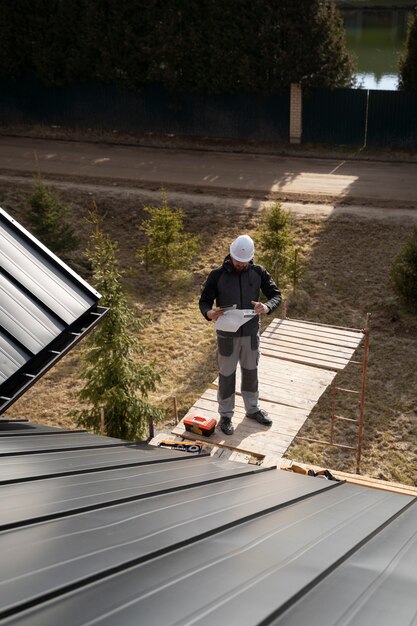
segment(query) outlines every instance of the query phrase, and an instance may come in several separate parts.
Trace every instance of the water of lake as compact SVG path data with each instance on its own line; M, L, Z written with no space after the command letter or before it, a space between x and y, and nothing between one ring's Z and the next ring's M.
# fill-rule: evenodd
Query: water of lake
M357 59L357 71L356 78L360 87L366 89L373 89L396 90L398 81L398 62L399 56L404 49L407 30L408 19L413 11L406 9L343 9L341 12L344 18L347 46Z

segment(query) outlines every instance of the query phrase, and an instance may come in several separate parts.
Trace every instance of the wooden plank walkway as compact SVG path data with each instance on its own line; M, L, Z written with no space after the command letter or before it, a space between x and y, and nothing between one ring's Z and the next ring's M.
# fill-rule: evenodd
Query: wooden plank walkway
M269 429L246 417L242 398L238 390L236 394L236 406L233 421L235 431L232 436L225 436L218 428L208 439L186 431L182 420L171 432L176 435L253 454L264 459L263 464L276 464L283 455L299 431L322 394L332 382L338 372L348 364L364 336L363 331L336 327L289 319L275 319L262 334L260 343L259 386L261 406L268 412L274 423ZM185 417L196 415L218 419L217 390L218 378L213 384L196 402ZM240 389L240 369L238 367L236 389Z

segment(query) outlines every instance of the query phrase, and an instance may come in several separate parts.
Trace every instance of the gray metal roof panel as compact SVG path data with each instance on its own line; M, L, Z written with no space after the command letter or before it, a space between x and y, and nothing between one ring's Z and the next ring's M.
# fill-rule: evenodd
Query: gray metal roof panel
M88 285L58 259L9 215L0 208L0 266L20 284L33 294L36 298L68 324L72 322L90 308L99 298L99 294Z
M46 594L57 593L61 588L102 573L107 569L111 571L120 566L150 558L188 542L193 537L216 533L222 528L232 525L240 525L247 519L265 514L272 507L289 506L293 501L335 486L323 481L299 481L295 489L291 477L281 476L275 471L259 471L239 479L193 487L181 491L93 511L73 518L61 519L0 534L0 552L4 560L0 563L0 614L23 602L30 602ZM218 463L225 473L233 471L233 463ZM28 547L33 556L28 572ZM206 469L211 459L198 461Z
M0 457L0 484L43 479L47 477L52 478L80 473L91 473L114 468L157 463L174 459L193 459L190 453L160 448L156 449L142 444L130 444L124 447L90 448L87 455L84 450L66 450L33 455L17 455Z
M332 624L341 624L352 626L372 625L385 626L412 625L416 624L417 608L416 590L417 586L417 507L415 503L408 509L332 572L309 591L278 618L271 622L271 626L298 626L303 623L312 626L324 626Z
M0 384L8 379L26 363L30 357L29 353L26 351L0 329Z
M29 420L24 419L18 420L14 419L8 420L0 418L0 437L21 436L59 434L79 432L86 432L85 429L67 429L35 423L29 422Z
M14 525L20 525L42 519L109 505L113 503L142 498L211 482L212 483L258 472L262 473L266 470L250 465L225 462L221 463L209 456L203 458L195 457L179 459L167 454L165 459L146 465L138 464L134 467L109 469L103 471L24 483L0 485L0 500L8 504L0 509L0 529ZM321 485L310 484L309 491L313 491Z
M59 433L51 435L47 438L41 435L35 435L30 438L18 436L7 437L0 437L0 456L35 454L60 450L94 448L114 446L124 446L127 442L114 438L102 436L92 435L83 431L71 431L63 434Z
M223 530L216 529L207 536L199 534L199 515L204 519L204 502L190 509L188 515L195 529L189 533L189 545L169 548L168 552L161 554L159 550L143 563L106 575L102 579L92 578L91 582L81 581L79 587L69 588L67 593L58 595L5 620L5 624L74 626L96 622L102 625L133 625L139 622L147 625L192 624L238 624L245 626L269 622L279 608L290 602L315 580L369 540L380 529L409 506L411 498L343 484L334 486L289 506L247 520L243 518L230 528ZM36 571L37 548L32 568ZM304 480L319 481L305 476Z
M44 346L49 344L52 340L62 332L65 326L63 323L59 323L55 318L36 301L32 299L25 293L0 273L0 291L2 295L0 303L0 325L23 346L33 354L37 354Z

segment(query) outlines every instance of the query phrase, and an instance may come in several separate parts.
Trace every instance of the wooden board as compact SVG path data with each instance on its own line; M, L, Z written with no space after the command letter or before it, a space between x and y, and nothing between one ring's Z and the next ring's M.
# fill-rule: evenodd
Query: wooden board
M270 326L275 325L279 325L287 328L304 329L308 328L324 335L342 337L356 339L358 335L363 335L364 330L329 325L303 320L287 318L285 319L276 318L272 321Z
M373 478L363 475L349 473L331 469L329 471L337 478L340 480L366 487L417 497L417 487ZM317 471L327 469L322 467L293 461L288 459L281 459L278 464L280 469L288 471L294 471L294 466L304 468L306 472L311 469Z
M314 356L320 355L324 355L344 360L351 358L352 354L352 349L328 344L323 344L314 340L297 338L296 340L290 340L287 338L281 336L279 332L267 336L264 334L261 340L265 346L276 346L283 350L297 350L309 353Z
M364 336L364 332L325 326L297 320L282 320L276 319L271 323L262 335L260 345L261 353L280 359L306 364L325 369L343 370L349 362Z
M356 331L342 330L329 326L323 326L306 322L287 319L286 320L274 319L262 335L273 334L279 332L281 336L296 337L310 339L314 339L325 344L348 347L355 349L363 338L364 334L361 330Z
M277 358L303 364L308 364L312 366L327 369L342 370L346 366L348 361L342 362L335 359L329 359L323 356L323 358L311 356L304 352L298 353L295 351L286 351L275 348L269 348L264 346L261 341L261 355L268 355Z

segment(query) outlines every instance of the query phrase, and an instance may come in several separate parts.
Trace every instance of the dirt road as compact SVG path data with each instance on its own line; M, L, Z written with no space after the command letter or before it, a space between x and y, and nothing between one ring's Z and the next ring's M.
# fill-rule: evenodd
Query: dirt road
M280 156L180 150L74 142L14 137L0 137L0 174L5 177L14 176L31 176L39 169L44 177L50 179L108 184L156 190L162 187L173 190L260 199L273 198L296 201L327 203L417 208L417 163L384 162L374 161L278 157Z

